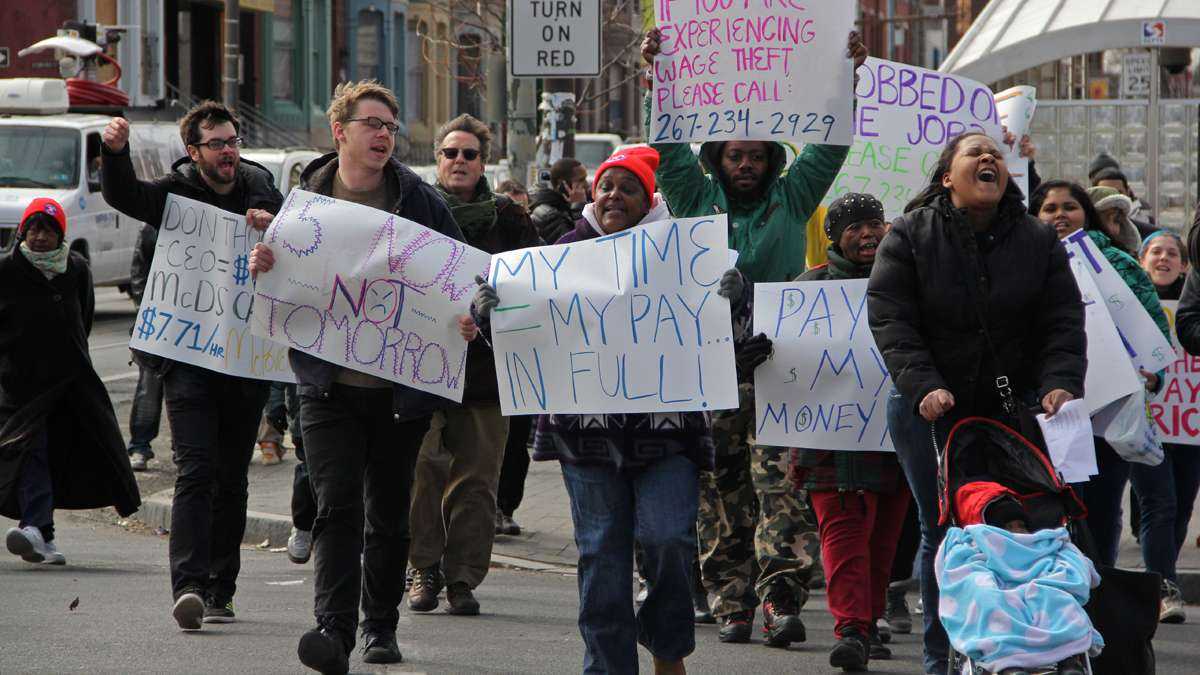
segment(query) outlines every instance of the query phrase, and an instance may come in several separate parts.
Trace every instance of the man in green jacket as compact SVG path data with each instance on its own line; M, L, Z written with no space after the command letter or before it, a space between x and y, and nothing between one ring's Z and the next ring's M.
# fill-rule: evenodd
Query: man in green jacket
M702 474L698 528L702 574L706 589L716 596L712 612L721 620L720 639L724 642L747 642L751 636L754 611L761 597L764 617L764 642L770 646L784 647L807 638L798 612L808 598L807 586L818 559L819 547L815 520L804 499L792 490L787 478L788 449L753 445L753 385L742 384L739 409L715 414L713 428L717 449L717 468ZM758 141L705 142L698 163L687 144L651 144L661 155L656 179L674 215L681 218L727 213L730 248L738 251L737 267L750 282L780 282L794 280L805 269L806 223L837 176L849 147L808 144L785 172L786 153L780 143ZM651 65L661 49L662 33L652 28L642 43L643 59ZM847 54L858 68L868 56L859 34L849 33ZM747 326L739 328L748 336Z

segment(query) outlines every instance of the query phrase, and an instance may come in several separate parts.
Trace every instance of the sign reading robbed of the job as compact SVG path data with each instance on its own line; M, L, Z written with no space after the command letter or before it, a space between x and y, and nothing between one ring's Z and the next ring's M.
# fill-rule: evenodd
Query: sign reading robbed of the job
M654 59L650 138L652 142L688 142L742 140L790 140L847 145L851 142L852 62L846 55L847 36L854 26L856 3L839 1L813 2L797 0L653 0L657 24L662 33L661 53Z
M252 324L254 333L347 368L457 401L462 400L467 344L458 332L456 317L467 313L476 286L474 276L488 273L488 254L401 217L372 208L296 189L292 191L263 239L274 252L275 267L258 277Z
M729 300L717 294L719 280L729 266L725 215L657 222L579 242L511 251L493 256L491 281L501 300L491 315L491 333L503 414L679 412L737 408L738 401Z
M823 449L893 451L886 418L887 399L894 387L867 321L867 279L754 284L754 333L764 333L773 341L774 355L755 370L755 439L758 444Z
M840 172L825 198L826 203L848 192L872 193L883 203L887 220L902 214L905 205L925 186L941 152L949 140L964 132L982 131L1001 144L1003 137L996 102L989 87L970 79L870 57L858 71L857 106L854 116L854 141Z
M597 0L509 0L508 14L509 64L512 77L547 77L574 78L599 76L601 69L601 2Z
M245 217L192 199L170 194L165 206L152 264L130 342L130 348L236 376L288 382L295 381L287 360L287 346L252 335L249 324L255 291L248 267L249 250L264 236L248 226Z

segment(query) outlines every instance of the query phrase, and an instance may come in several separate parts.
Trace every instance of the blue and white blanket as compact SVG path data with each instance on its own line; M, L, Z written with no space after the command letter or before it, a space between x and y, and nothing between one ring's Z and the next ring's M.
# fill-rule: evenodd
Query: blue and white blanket
M1100 579L1091 561L1070 541L1066 528L1048 529L1022 535L988 525L972 525L965 528L951 527L938 551L935 566L940 592L939 615L954 648L991 672L1014 667L1030 668L1050 664L1084 652L1098 654L1104 643L1083 608Z

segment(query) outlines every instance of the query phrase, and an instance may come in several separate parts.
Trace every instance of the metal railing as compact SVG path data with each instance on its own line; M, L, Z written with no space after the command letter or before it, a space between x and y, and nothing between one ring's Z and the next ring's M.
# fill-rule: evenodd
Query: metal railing
M244 101L239 101L236 112L242 125L241 134L248 147L273 148L306 147L312 145L305 132L289 129L269 120L258 107ZM165 87L170 105L184 112L200 102L198 98L182 91L167 81Z

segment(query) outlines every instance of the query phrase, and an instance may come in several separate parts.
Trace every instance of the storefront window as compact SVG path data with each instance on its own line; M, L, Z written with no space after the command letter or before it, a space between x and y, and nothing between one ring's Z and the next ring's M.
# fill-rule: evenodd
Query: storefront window
M295 100L295 68L294 63L295 47L295 19L293 15L292 0L276 0L273 18L272 73L272 96L278 100Z

